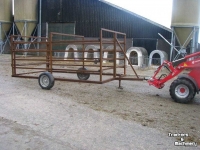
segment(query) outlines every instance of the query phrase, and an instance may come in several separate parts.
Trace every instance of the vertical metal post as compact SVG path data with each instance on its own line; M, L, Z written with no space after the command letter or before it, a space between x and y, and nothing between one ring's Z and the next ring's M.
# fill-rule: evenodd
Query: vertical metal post
M117 62L116 57L116 45L117 33L114 33L114 61L113 62L114 64L113 77L116 78L116 60Z
M27 36L26 38L27 34L27 29L28 31L27 25L27 21L25 21L24 27L25 27L24 31L25 35L25 41L27 41Z
M174 37L174 27L172 27L172 32L171 39L171 43L170 56L170 61L172 61L172 56L173 58L172 54L173 56L173 50L175 45L173 44L175 44L174 41L175 40Z
M15 49L16 45L14 43L14 37L12 36L10 37L11 41L10 39L11 43L11 51L10 49L11 53L11 55L12 65L11 63L12 69L12 76L15 76L16 74L16 62L15 53Z
M121 85L121 80L119 80L119 85L118 89L123 89Z
M198 50L198 44L199 46L198 41L200 40L199 37L200 37L199 34L200 34L199 31L200 30L198 26L197 29L197 36L196 47Z
M48 22L46 22L46 37L48 40Z
M50 44L49 53L49 57L50 61L49 59L50 69L51 74L52 72L52 64L53 66L52 58L52 54L53 48L52 50L53 45L52 47L52 41L53 37L52 33L50 33L50 37L49 44L50 42L49 46Z
M41 49L40 48L40 43L38 42L41 42L41 36L39 36L39 24L36 26L38 26L37 35L37 50ZM37 56L39 56L39 50L37 53Z
M51 70L49 68L50 63L49 65L50 62L49 61L49 55L50 45L50 41L48 41L50 40L46 41L46 71L47 71Z
M28 49L28 45L27 40L28 42L27 33L28 30L27 25L27 21L25 21L24 24L24 36L25 34L24 40L25 44L24 42L24 49L27 50ZM27 56L28 52L26 52L28 51L24 52L24 55Z
M0 21L0 54L4 53L3 52L3 45L2 32L2 23Z
M27 25L27 21L25 21L24 24L24 36L25 34L24 40L25 44L24 42L24 49L27 50L28 48L27 40L28 42L27 33L27 29L28 31ZM25 56L26 56L28 52L24 52Z
M194 27L193 30L194 30L193 37L191 45L191 49L190 53L194 53L196 50L196 27Z
M124 37L124 53L125 51L124 55L126 55L126 34ZM126 56L124 56L124 75L126 75Z
M46 57L46 64L47 62L46 66L46 70L50 71L48 70L50 70L49 67L50 63L49 59L49 55L50 47L51 39L49 39L48 35L49 37L48 32L48 22L46 22L46 40L47 44Z
M41 0L40 1L39 6L40 4L39 13L39 35L41 38L41 21L42 17L41 19L42 15L42 5Z
M12 73L12 77L14 73L13 66L13 37L11 35L10 39L11 45L10 49L11 55L11 61Z
M84 69L85 63L85 46L84 42L85 44L84 40L84 36L82 39L83 41L83 43L82 52L83 50L82 55L83 55L82 58L82 63Z
M102 57L103 53L102 55L103 50L102 52L103 48L102 37L103 39L102 34L102 28L100 31L100 82L102 82L102 67L103 59Z
M2 39L2 22L0 22L0 42Z
M13 21L13 35L15 35L14 31L15 29L15 23Z
M42 5L41 0L39 2L39 18L38 31L38 36L39 38L37 40L38 44L37 42L37 49L41 48L40 47L39 41L40 43L41 41L41 9L42 11L41 6ZM37 56L39 56L39 52L37 52Z

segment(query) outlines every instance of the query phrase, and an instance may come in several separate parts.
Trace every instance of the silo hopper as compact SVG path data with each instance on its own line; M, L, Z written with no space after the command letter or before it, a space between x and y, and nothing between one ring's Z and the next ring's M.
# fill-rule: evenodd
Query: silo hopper
M6 37L5 39L7 33L9 30L12 24L12 0L1 0L0 3L0 52L1 54L4 50L5 41Z
M19 32L20 32L21 36L31 36L31 34L36 26L37 22L37 12L38 0L15 0L14 3L14 11L15 9L14 16L14 21L17 27ZM29 38L25 37L23 38L25 42L29 40L27 39ZM24 46L27 46L25 43Z
M172 31L172 45L173 45L171 49L171 59L169 60L172 60L173 50L174 48L177 52L177 54L174 58L174 60L178 58L181 55L185 56L184 55L186 54L186 50L190 42L191 42L190 53L194 53L196 50L195 46L196 47L198 40L198 35L200 19L200 0L173 0L172 15L171 25ZM176 41L178 42L179 46L176 46ZM191 41L192 39L192 43Z

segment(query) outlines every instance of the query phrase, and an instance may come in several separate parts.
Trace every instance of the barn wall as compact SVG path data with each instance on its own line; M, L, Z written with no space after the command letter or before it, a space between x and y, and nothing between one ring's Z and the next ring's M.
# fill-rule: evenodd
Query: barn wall
M42 0L42 23L49 22L56 22L75 23L75 34L79 35L83 35L86 37L99 37L99 32L101 28L105 28L121 32L126 33L128 39L129 38L137 39L144 38L143 43L148 43L143 45L148 51L155 50L155 43L151 44L151 41L144 39L160 39L157 33L161 33L165 38L170 39L171 37L171 32L168 31L147 21L136 15L131 14L126 11L122 10L97 0ZM136 41L136 46L143 46L138 44L143 42L141 41ZM109 37L109 35L106 36Z
M171 33L144 20L138 17L123 11L104 3L97 0L42 0L42 22L76 22L76 34L79 34L90 37L98 37L100 28L106 28L126 33L128 38L160 38L156 33L160 33L167 38L171 38Z

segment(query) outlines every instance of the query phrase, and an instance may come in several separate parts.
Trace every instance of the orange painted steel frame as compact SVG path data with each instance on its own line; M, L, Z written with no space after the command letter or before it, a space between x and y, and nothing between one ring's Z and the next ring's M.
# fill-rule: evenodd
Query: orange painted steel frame
M115 80L119 80L119 86L121 86L121 80L136 80L141 81L145 79L139 77L134 69L131 65L130 66L135 74L134 78L126 78L126 65L125 61L127 60L129 64L132 64L126 55L126 34L102 28L100 31L100 36L99 40L85 40L83 36L72 35L68 34L56 33L50 33L50 38L42 38L41 42L26 42L16 40L17 36L12 35L10 40L11 44L11 54L12 60L11 64L12 68L12 76L15 77L30 78L34 78L38 79L39 76L34 74L41 73L47 71L53 74L56 73L70 73L75 74L79 73L84 74L90 74L99 75L99 81L84 80L55 77L55 80L69 81L78 82L95 83L100 84ZM76 44L82 45L82 50L77 51L82 53L82 57L76 60L72 60L61 58L57 58L53 57L53 52L67 52L67 50L53 50L53 46L61 44L71 44L78 45ZM84 58L85 49L84 49L86 44L95 44L100 45L100 49L95 51L100 53L99 61L99 65L95 65L87 64L87 62L94 62L94 59L88 59ZM18 53L22 53L27 52L35 53L42 52L46 54L46 57L42 58L32 58L26 57L22 58L17 56ZM75 66L79 66L83 68L88 67L99 67L98 71L90 70L84 70L62 69L55 69L54 66L63 66L61 65L74 67ZM19 44L40 44L46 48L40 49L19 49L17 48ZM112 52L115 56L112 58L103 58L103 52ZM54 37L56 36L63 36L70 37L70 40L55 40ZM113 60L113 66L109 66L103 65L103 60ZM114 46L113 50L107 50L103 48L103 44L110 44ZM82 64L54 64L57 62L62 62L78 62ZM36 64L45 65L45 67L38 68L32 67L27 67ZM102 37L107 34L113 35L113 38L108 40L108 39ZM28 72L24 73L17 73L17 70L21 69L28 70ZM116 68L123 68L123 74L118 74ZM123 58L117 58L117 52L123 53ZM112 77L103 81L103 75L110 76ZM123 65L117 65L117 60L123 61ZM22 61L30 62L32 63L19 64L15 62L21 62ZM106 73L103 71L113 69L113 73ZM122 40L118 40L118 35ZM31 38L40 38L38 37L28 37ZM31 71L36 70L38 71ZM116 48L119 47L119 49ZM25 37L20 37L23 38Z

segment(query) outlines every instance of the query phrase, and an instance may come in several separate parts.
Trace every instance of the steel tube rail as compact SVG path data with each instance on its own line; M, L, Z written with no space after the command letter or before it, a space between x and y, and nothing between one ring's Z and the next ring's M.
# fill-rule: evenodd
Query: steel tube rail
M120 34L125 36L127 34L124 33L111 30L103 28L100 30L109 32L113 33Z
M37 79L39 73L47 71L54 75L55 75L55 80L76 82L93 83L102 84L111 81L115 80L119 80L119 84L121 85L121 80L144 80L139 77L132 66L131 67L135 74L136 78L126 78L126 65L125 63L126 59L130 62L125 53L126 49L126 34L106 29L100 29L100 40L85 40L84 36L66 34L51 32L49 38L40 38L45 40L41 41L34 40L33 43L37 44L43 44L40 49L35 49L31 47L30 49L19 49L19 44L30 44L32 41L21 42L23 41L17 41L18 36L11 36L11 54L12 63L11 61L12 69L12 77L32 78ZM95 78L95 81L91 80L87 80L85 81L77 79L73 79L68 76L63 75L64 74L80 74L85 75L90 74L95 75L99 75L99 78ZM96 52L95 57L90 58L86 56L86 51L87 53L90 51L85 50L86 44L98 44L101 48L93 50L93 57ZM69 44L77 44L75 43L82 44L80 50L71 50L58 47L59 46L65 46ZM70 58L65 58L62 53L66 54L66 52L78 53L76 57ZM73 40L54 40L58 36L64 36L65 39L69 37L73 37ZM104 44L109 44L113 45L113 49L104 49ZM106 35L108 31L108 34L112 34L112 39L108 39L104 38L104 32ZM110 58L108 56L104 58L103 53L112 53L114 57ZM19 54L23 54L25 52L31 53L25 57L20 56ZM37 52L42 52L42 56L36 56ZM121 69L117 71L117 68L122 68L123 72L121 74ZM119 36L124 38L119 40L118 38ZM87 70L83 70L80 68L86 68L87 66ZM58 75L62 73L62 78ZM37 39L37 37L32 37L33 39ZM124 55L119 57L118 54ZM120 62L124 62L120 66ZM29 38L26 36L27 40ZM59 53L59 55L56 54ZM82 56L79 55L82 54Z
M128 61L129 63L130 64L131 64L130 60L128 58L122 48L120 44L118 42L119 45L119 46L124 54L124 55ZM139 77L136 72L132 65L130 65L135 74L138 79ZM119 42L117 40L115 41Z

